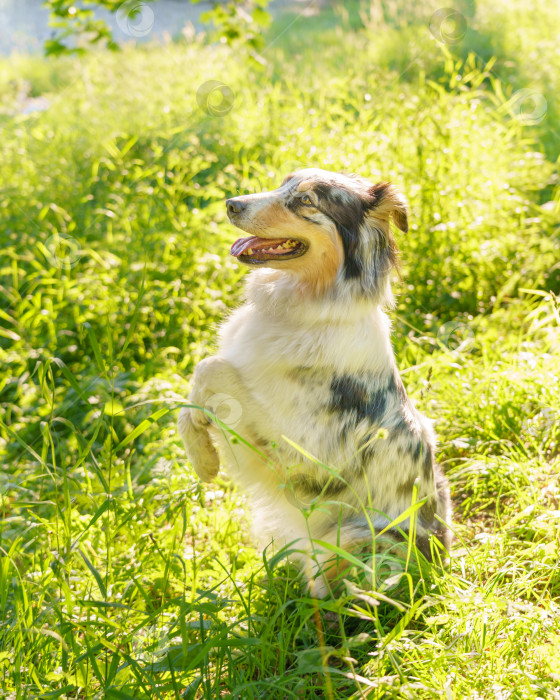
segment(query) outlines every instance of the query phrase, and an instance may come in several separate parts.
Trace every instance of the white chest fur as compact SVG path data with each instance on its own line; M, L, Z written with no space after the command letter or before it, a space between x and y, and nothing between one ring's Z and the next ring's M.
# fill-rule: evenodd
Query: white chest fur
M309 302L294 309L287 308L271 313L270 307L261 308L250 301L238 309L221 328L219 354L238 370L246 387L270 418L270 429L264 437L278 440L280 432L293 439L301 435L302 429L320 403L329 399L324 393L334 376L371 374L375 375L385 372L395 364L390 343L388 318L380 308L363 306L354 310L330 304L326 310L321 303ZM307 369L308 381L304 378Z

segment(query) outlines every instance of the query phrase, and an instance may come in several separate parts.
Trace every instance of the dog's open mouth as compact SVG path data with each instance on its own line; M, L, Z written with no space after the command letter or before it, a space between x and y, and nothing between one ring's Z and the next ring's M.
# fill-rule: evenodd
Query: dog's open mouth
M251 264L257 264L272 260L280 261L293 259L299 257L305 253L308 248L308 244L302 241L292 238L282 239L267 239L254 236L238 239L232 246L230 251L233 256L237 257L240 261Z

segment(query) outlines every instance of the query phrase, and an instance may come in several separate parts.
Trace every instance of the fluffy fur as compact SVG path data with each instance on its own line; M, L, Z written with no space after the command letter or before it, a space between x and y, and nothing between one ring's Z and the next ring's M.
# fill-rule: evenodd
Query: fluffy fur
M393 304L389 275L397 263L397 250L390 226L391 221L404 232L408 230L406 201L393 185L314 169L293 172L276 191L228 199L228 213L233 224L259 239L296 241L298 256L238 257L253 268L247 279L246 300L221 327L218 353L196 366L189 402L201 408L182 408L177 425L193 467L204 482L217 476L220 461L249 497L255 516L255 531L263 543L294 544L302 560L312 562L315 572L323 570L314 587L323 596L339 567L325 564L332 554L313 545L316 539L353 550L372 542L372 530L379 532L411 505L414 489L424 502L417 514L415 529L417 545L430 559L432 535L449 549L450 502L447 482L435 461L435 435L430 421L417 411L408 398L397 369L390 339L390 322L383 308ZM390 530L396 539L411 526L406 519Z

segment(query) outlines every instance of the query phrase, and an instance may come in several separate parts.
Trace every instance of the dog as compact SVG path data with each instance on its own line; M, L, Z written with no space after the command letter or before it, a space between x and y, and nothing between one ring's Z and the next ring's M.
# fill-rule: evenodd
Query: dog
M447 552L451 544L449 483L435 460L436 441L432 423L412 405L400 378L390 339L390 323L385 310L395 305L390 282L391 271L398 266L398 250L390 224L408 232L407 199L387 181L375 184L362 177L309 168L290 173L276 190L227 199L229 221L249 235L233 243L230 254L252 270L247 279L245 301L220 328L218 353L196 365L188 406L181 409L177 427L192 465L201 480L210 481L218 474L220 462L248 496L253 509L255 530L262 541L295 547L317 597L326 595L346 563L332 564L333 552L371 550L371 542L389 536L389 545L405 541L412 530L418 548L429 561Z

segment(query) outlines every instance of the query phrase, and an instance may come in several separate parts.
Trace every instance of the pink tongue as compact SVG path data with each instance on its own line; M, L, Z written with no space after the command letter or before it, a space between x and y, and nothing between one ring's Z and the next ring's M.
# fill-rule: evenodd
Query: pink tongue
M232 244L230 251L231 255L237 257L243 253L246 250L251 247L251 245L257 241L262 240L255 236L244 238L239 239Z

